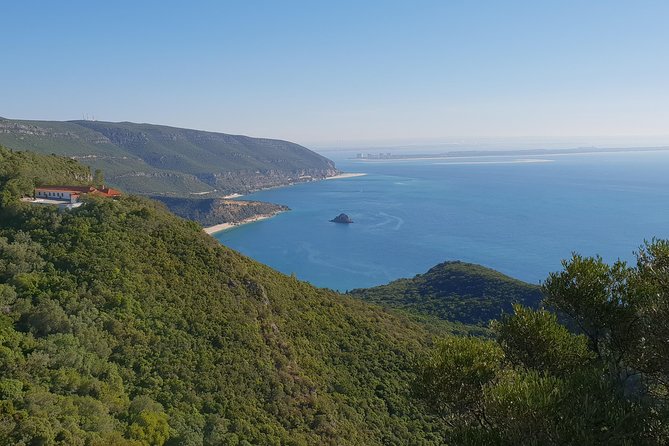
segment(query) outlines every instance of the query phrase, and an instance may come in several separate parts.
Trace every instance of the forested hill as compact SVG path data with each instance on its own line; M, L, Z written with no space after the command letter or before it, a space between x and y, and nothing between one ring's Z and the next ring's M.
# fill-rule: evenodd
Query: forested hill
M286 141L249 137L147 124L101 122L97 121L33 121L0 119L0 144L15 150L29 150L47 154L56 154L72 157L93 168L104 170L109 184L130 192L151 195L156 194L185 197L195 194L209 193L218 196L233 193L243 193L253 190L331 176L337 172L334 163L300 145Z
M0 182L2 186L2 201L6 204L13 198L24 195L33 195L35 185L55 184L88 185L93 179L89 168L79 163L74 160L53 155L47 156L29 152L16 152L8 150L0 145Z
M400 279L385 285L367 289L351 290L350 295L388 307L401 309L414 313L432 316L451 321L458 321L469 324L484 322L499 318L502 312L511 313L513 303L519 303L528 306L536 306L541 300L540 288L507 276L494 270L478 265L456 261L440 263L424 274L420 274L411 279Z
M414 381L413 359L429 341L421 326L358 300L316 288L263 266L225 247L203 233L198 225L175 217L154 201L129 195L116 200L92 197L82 207L66 212L20 202L13 185L35 181L33 163L52 162L52 158L10 153L0 149L19 168L7 173L3 157L0 190L5 198L0 210L0 444L99 445L320 445L443 444L445 428L439 418L428 416L411 396L410 383ZM74 180L81 174L76 169L62 174Z

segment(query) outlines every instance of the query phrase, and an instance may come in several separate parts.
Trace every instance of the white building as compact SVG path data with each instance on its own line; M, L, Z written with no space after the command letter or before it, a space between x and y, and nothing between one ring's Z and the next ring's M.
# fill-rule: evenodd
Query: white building
M79 201L81 193L82 192L70 189L60 189L48 187L43 188L35 188L35 199L41 199L63 201L71 203L75 203Z

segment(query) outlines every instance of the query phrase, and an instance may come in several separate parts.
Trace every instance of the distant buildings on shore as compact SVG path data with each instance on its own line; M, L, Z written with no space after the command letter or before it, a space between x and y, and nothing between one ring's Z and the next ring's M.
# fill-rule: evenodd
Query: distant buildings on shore
M359 153L356 155L356 159L391 159L392 157L391 153L380 153L376 154L368 153Z

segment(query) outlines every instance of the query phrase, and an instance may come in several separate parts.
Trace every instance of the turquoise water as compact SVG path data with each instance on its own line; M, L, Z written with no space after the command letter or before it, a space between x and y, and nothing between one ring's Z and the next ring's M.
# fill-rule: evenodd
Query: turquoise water
M574 251L589 255L600 254L607 262L619 258L632 261L634 252L646 238L669 236L669 152L529 157L496 157L453 160L447 164L440 160L360 162L337 158L329 153L340 169L349 172L366 172L367 176L317 182L258 192L244 198L286 204L293 210L270 219L215 234L222 243L274 268L319 286L342 290L376 285L423 272L439 262L455 259L482 264L529 282L538 283L550 272L560 269L560 262ZM356 223L348 225L329 223L340 212L346 212Z

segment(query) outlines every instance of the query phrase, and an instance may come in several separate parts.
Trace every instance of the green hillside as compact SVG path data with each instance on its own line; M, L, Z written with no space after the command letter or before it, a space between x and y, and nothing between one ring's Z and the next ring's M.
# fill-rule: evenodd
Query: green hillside
M53 155L48 156L40 155L30 152L15 152L0 146L0 182L3 186L0 197L2 203L7 204L17 197L33 194L35 186L45 184L61 184L84 185L90 184L93 179L89 168L73 160Z
M0 119L0 144L16 150L29 150L47 154L56 154L72 157L93 168L105 170L109 184L130 192L144 194L156 194L187 197L192 194L207 193L219 196L231 193L242 193L257 189L330 176L337 173L333 162L299 145L291 142L177 128L158 125L93 121L29 121Z
M202 232L199 225L175 217L151 200L127 195L117 200L96 198L69 212L19 202L7 176L2 174L0 188L8 198L0 209L0 444L35 445L138 445L159 444L182 445L324 445L441 445L445 427L439 418L427 415L411 396L413 357L430 342L420 325L353 298L316 288L268 268L225 247ZM19 171L33 171L32 162L51 163L54 157L19 156ZM79 168L62 174L73 180L79 177Z
M408 279L400 279L385 285L367 289L352 290L350 294L355 297L387 307L401 309L411 313L426 315L450 321L458 321L469 324L480 323L499 318L503 312L511 313L513 303L520 303L524 305L536 306L542 298L539 287L514 279L496 271L478 265L455 261L440 264L432 268L427 272Z

